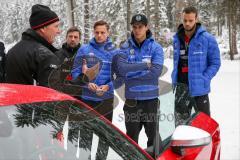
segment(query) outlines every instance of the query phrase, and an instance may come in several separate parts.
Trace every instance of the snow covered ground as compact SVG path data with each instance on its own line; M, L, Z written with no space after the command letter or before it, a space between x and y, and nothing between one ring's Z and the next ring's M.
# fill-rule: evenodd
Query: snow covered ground
M240 109L239 111L240 103L240 61L223 60L220 70L213 80L212 80L210 97L211 111L212 117L220 124L221 136L221 160L240 160L240 123L239 117ZM125 125L123 119L123 104L122 100L116 109L115 107L114 114L113 123L123 131L125 132ZM168 67L168 71L161 79L166 81L171 82L171 78L170 76L172 69L172 59L166 59L164 64ZM140 134L139 143L141 147L145 148L147 139L143 129ZM168 112L173 112L173 108L168 108ZM170 130L173 129L173 126L170 126ZM166 108L161 108L161 110L165 110ZM162 102L162 97L160 97L160 98ZM169 125L173 125L170 122Z
M210 95L211 107L211 111L212 115L220 125L221 135L221 156L223 160L240 160L240 121L239 117L240 109L239 110L240 104L240 61L234 61L232 62L228 60L223 60L222 65L218 74L212 81L212 91Z

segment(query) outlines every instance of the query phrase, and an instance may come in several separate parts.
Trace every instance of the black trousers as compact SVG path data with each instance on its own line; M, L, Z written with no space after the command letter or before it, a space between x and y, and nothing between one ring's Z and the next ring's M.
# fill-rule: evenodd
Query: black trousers
M180 84L176 86L175 101L175 110L174 114L175 116L175 126L182 125L180 124L185 124L191 117L191 113L193 107L195 111L196 112L200 112L200 111L210 116L210 105L209 98L208 94L200 96L190 97L189 92L188 86L185 84Z
M91 101L82 99L80 100L84 102L87 104L98 112L103 115L110 121L112 121L113 111L113 98L105 100L101 101ZM106 139L105 139L99 135L98 134L99 138L98 147L97 146L96 160L103 160L107 159L108 152L109 146L106 142ZM80 130L80 137L86 137L84 139L86 140L85 145L79 147L86 148L90 151L91 151L92 141L93 136L93 132L92 131ZM90 154L89 157L90 159ZM82 139L84 138L80 138Z
M113 112L113 108L114 102L113 104L114 99L113 98L109 98L111 99L107 99L102 101L93 101L81 99L81 101L82 101L87 104L91 107L93 108L99 113L105 117L110 121L112 121Z
M125 102L123 110L124 110L125 119L125 123L127 135L133 139L137 144L138 142L139 134L143 126L144 126L146 135L147 135L148 139L147 146L149 147L154 145L154 140L156 136L156 128L158 124L158 110L160 106L160 102L158 98L154 98L156 99L144 100L135 100L127 99ZM157 132L160 140L160 136L158 131Z

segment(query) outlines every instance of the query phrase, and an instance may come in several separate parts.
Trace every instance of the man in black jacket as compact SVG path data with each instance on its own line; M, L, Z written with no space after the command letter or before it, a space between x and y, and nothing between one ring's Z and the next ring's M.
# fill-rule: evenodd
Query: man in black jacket
M49 7L42 5L37 4L32 7L32 12L29 20L31 28L23 32L21 41L16 44L7 54L6 71L6 81L9 83L26 84L33 85L35 80L37 85L44 86L48 86L48 81L49 75L53 69L57 68L59 64L59 60L54 53L58 50L52 45L54 40L57 35L60 34L59 25L59 18L56 13L52 11Z
M59 69L60 73L61 80L65 81L70 80L72 79L71 72L75 56L77 52L77 51L81 45L80 44L80 40L81 34L80 30L76 27L72 27L68 29L66 36L66 42L64 43L63 44L61 49L55 53L59 59L61 65Z
M3 82L5 82L5 47L3 42L0 42L0 83Z
M81 46L80 42L81 34L80 30L76 27L70 27L67 31L66 38L66 42L64 43L63 44L61 49L60 50L56 52L56 54L60 60L61 64L64 63L66 63L66 61L71 61L70 64L71 68L73 64L73 61L75 57L77 51L80 47Z
M87 83L91 80L95 78L98 72L99 66L100 65L96 65L90 68L87 67L86 62L83 64L82 69L82 74L78 76L78 78L74 80L72 80L71 72L73 65L74 59L77 52L81 45L80 44L80 40L81 34L80 30L76 27L72 27L68 29L66 36L66 42L64 43L63 44L61 49L56 52L55 53L59 59L61 64L58 68L51 72L50 76L49 77L49 87L50 87L59 91L69 94L73 96L77 96L81 95L82 86Z

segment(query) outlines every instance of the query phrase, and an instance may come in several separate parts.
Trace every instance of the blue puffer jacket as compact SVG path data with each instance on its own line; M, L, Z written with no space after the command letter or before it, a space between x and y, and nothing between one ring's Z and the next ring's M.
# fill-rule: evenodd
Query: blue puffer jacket
M220 57L220 53L217 42L216 41L214 37L210 34L201 26L200 26L191 40L189 45L188 56L188 68L189 90L191 96L199 96L207 94L210 92L210 85L211 79L215 76L219 69L221 64ZM172 83L175 89L177 82L177 80L178 64L180 52L180 42L178 37L177 34L174 37L174 42L173 40L174 48L174 66L172 74Z
M144 100L156 98L159 96L159 90L158 79L161 73L164 60L163 51L161 45L154 41L151 35L151 32L149 32L147 38L144 42L141 47L137 47L132 37L125 42L122 46L117 55L114 56L113 61L113 70L117 77L116 82L119 78L123 80L121 82L125 83L125 98L128 99ZM147 62L151 62L151 67L148 67ZM114 86L120 86L115 83Z
M113 97L113 85L111 81L111 66L112 58L116 52L115 46L113 44L109 38L106 40L108 41L103 44L97 44L94 38L89 42L89 44L84 45L79 49L74 61L72 73L73 79L76 79L78 75L82 72L82 60L85 59L87 60L87 66L90 67L94 66L98 62L100 62L100 69L99 73L95 79L90 82L97 84L98 86L103 85L109 85L109 91L108 91L102 96L98 96L93 92L88 89L87 86L83 86L83 91L81 96L83 99L95 101L101 101L105 99L108 99Z

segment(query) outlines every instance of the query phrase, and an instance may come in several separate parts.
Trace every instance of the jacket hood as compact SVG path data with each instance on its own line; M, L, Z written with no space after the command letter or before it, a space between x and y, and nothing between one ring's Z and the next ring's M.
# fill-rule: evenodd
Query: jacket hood
M108 51L114 50L116 48L114 44L113 44L111 39L108 37L106 42L102 43L101 44L96 42L95 38L92 38L89 43L90 43L90 45L99 50Z
M46 40L38 34L35 30L31 29L27 29L26 31L22 33L22 40L32 40L42 44L42 45L46 47L51 51L54 53L58 50Z
M80 47L81 46L80 42L76 47L73 48L67 45L67 43L63 43L62 48L70 53L76 53Z
M207 31L206 30L201 24L202 23L196 23L196 27L195 36L197 36L202 33ZM184 32L184 29L183 24L180 24L178 27L177 33L174 35L178 35Z
M106 45L110 43L112 44L112 42L110 38L108 37L106 41L107 42L101 43L97 43L95 39L96 38L92 38L89 43L96 48L100 48L105 46Z

